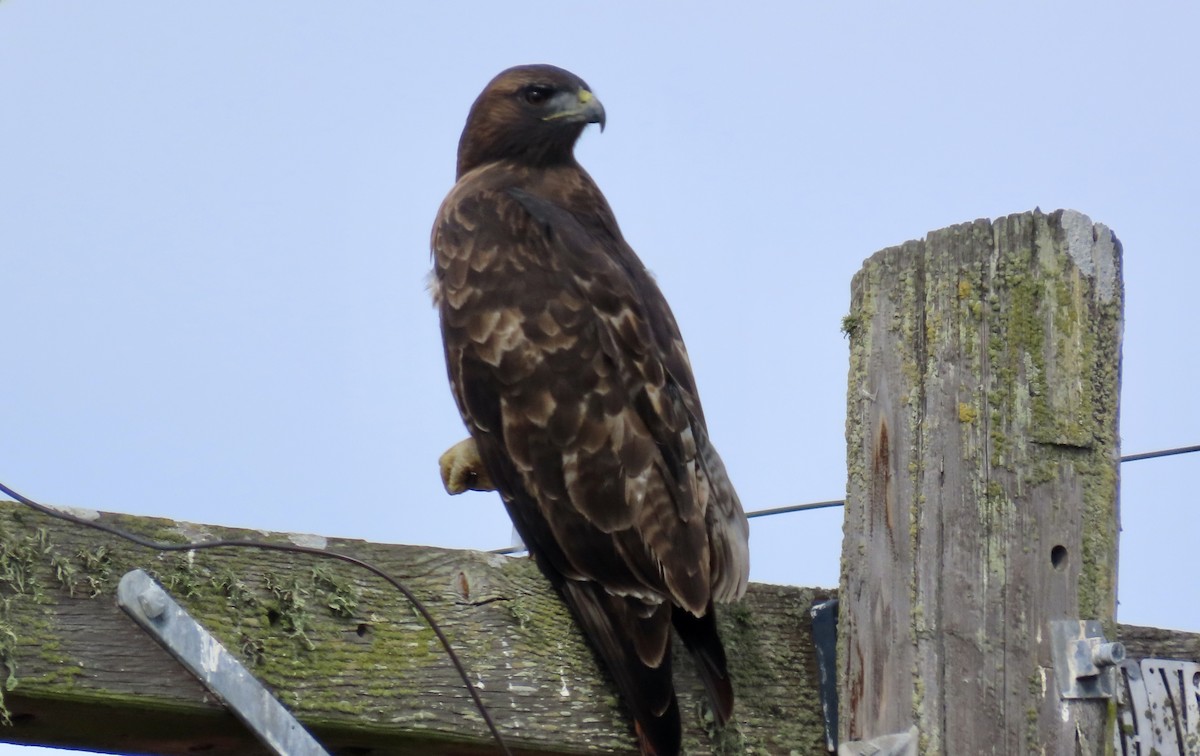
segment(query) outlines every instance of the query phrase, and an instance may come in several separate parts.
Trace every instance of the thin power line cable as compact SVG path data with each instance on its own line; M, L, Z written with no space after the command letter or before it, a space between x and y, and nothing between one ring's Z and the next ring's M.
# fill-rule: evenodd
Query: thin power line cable
M464 666L441 629L423 604L400 582L381 569L369 563L347 555L315 548L258 541L228 540L174 544L153 541L100 522L88 521L33 501L0 483L0 491L10 496L15 500L48 516L111 534L144 547L161 551L180 551L232 547L244 547L307 554L339 560L362 568L378 576L396 588L414 607L432 629L443 647L502 753L512 756L490 715L470 680ZM746 514L748 519L802 511L844 506L844 500L828 500L756 510ZM1200 452L1200 444L1121 456L1119 462L1123 463ZM510 546L490 552L504 555L526 551L522 546Z
M842 506L846 503L843 499L784 506L759 510L747 513L747 518L754 518L801 511ZM1148 452L1138 453L1123 456L1119 458L1119 462L1123 463L1153 459L1190 453L1200 452L1200 445L1192 445Z
M1129 462L1145 460L1190 453L1200 452L1200 445L1195 445L1191 446L1179 447L1169 449L1128 455L1120 458L1121 463Z
M751 519L795 512L837 507L846 505L844 500L830 500L790 505L750 511L746 514L747 518ZM1119 462L1123 463L1153 459L1190 453L1200 452L1200 445L1194 445L1126 455L1119 458ZM506 555L520 553L526 550L523 546L516 545L492 550L491 553Z
M799 511L811 510L844 506L844 500L831 500L825 501L783 506L752 511L746 514L747 518L750 519Z
M200 550L235 547L304 554L333 559L364 569L387 582L403 595L434 632L463 683L501 752L507 756L511 754L488 710L471 681L464 666L449 640L424 604L400 581L372 563L341 553L310 547L251 540L219 540L199 542L173 543L155 541L102 522L86 520L57 509L35 502L0 482L0 491L10 496L16 501L45 515L81 526L107 533L146 548L164 552Z

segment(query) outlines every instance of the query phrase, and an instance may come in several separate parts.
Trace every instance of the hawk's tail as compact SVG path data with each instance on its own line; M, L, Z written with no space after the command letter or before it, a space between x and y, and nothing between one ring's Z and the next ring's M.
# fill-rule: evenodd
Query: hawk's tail
M710 600L704 616L698 618L685 609L674 607L672 619L676 630L693 658L699 676L704 685L718 724L724 726L731 716L734 704L734 694L728 671L725 652L717 629L714 605Z
M681 747L681 730L679 709L673 686L670 649L672 608L670 604L648 605L634 599L609 595L598 583L562 580L562 592L578 623L614 679L624 701L634 718L640 746L644 756L677 756Z

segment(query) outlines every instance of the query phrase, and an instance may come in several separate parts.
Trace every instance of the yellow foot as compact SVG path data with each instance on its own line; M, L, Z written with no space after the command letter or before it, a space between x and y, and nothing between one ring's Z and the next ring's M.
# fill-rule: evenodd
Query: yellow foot
M468 437L443 453L439 459L440 471L444 486L449 494L454 495L469 490L488 491L495 490L495 486L488 475L484 467L474 440Z

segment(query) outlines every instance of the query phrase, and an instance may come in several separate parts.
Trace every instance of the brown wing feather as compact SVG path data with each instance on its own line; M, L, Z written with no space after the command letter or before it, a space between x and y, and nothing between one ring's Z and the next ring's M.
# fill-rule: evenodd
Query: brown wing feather
M532 148L526 160L488 159L487 133L505 133L504 155L519 149L520 139L488 119L488 103L506 93L505 72L476 103L460 151L460 180L442 205L434 230L435 285L451 386L463 418L519 532L544 573L558 589L612 675L636 719L644 753L674 754L679 750L679 714L671 680L669 648L672 622L695 657L720 722L729 717L733 701L724 654L715 626L712 602L737 598L744 592L748 573L747 523L718 455L709 442L688 358L673 316L656 284L622 237L607 203L586 173L571 159L545 166L546 146Z
M685 407L657 355L642 299L625 269L600 250L590 249L588 231L569 214L549 202L509 187L489 187L485 176L477 192L463 192L463 201L449 202L438 229L438 276L451 378L467 423L495 434L560 542L587 543L588 549L574 549L560 569L571 575L602 580L611 591L678 603L701 613L709 603L709 556L705 517L696 502L698 481L679 472L698 465ZM497 399L485 410L471 394L483 382ZM613 558L627 567L614 575ZM461 379L467 371L477 378L469 385Z

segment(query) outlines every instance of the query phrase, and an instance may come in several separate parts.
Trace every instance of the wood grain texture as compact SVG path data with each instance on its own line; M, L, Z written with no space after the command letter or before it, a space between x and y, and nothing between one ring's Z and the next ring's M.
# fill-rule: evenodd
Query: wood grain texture
M1117 636L1125 646L1128 658L1137 659L1149 658L1182 660L1200 662L1200 633L1132 625L1119 625Z
M1108 229L1072 211L1035 212L953 226L872 256L853 280L851 312L845 323L852 341L847 424L849 475L841 586L840 662L843 738L859 740L919 727L921 754L1074 753L1096 748L1106 712L1102 702L1061 704L1054 685L1048 622L1055 619L1100 619L1115 631L1118 439L1117 430L1122 314L1120 245Z
M0 502L0 640L0 680L11 677L5 700L13 725L0 727L0 741L61 745L131 753L258 754L264 751L174 660L115 606L115 585L122 573L137 566L151 572L186 609L238 656L333 753L372 754L411 753L481 754L497 752L478 714L429 628L390 586L351 566L314 557L249 549L159 553L35 513L9 502ZM308 537L297 540L372 561L405 582L430 609L458 651L510 746L523 753L636 753L627 717L561 603L530 561L474 552ZM676 685L681 695L686 753L817 753L823 740L808 608L833 591L754 584L743 602L724 608L720 618L739 702L732 727L716 733L686 652L676 656ZM103 513L101 520L165 541L261 538L282 543L298 537Z
M429 753L488 754L495 752L429 632L389 588L338 564L330 573L320 561L249 551L223 554L160 555L36 515L0 501L0 639L11 633L16 645L0 642L0 673L14 666L16 686L4 694L14 724L0 727L0 741L83 747L127 753L264 754L263 749L203 689L116 607L113 595L117 578L132 566L154 569L177 597L253 669L335 754ZM476 553L334 540L327 547L377 559L404 575L441 620L484 688L484 697L511 743L526 753L632 753L633 744L619 706L592 659L530 563ZM689 753L815 754L823 752L807 607L834 594L826 590L754 584L744 603L722 614L739 696L736 730L718 744L710 740L698 707L703 698L684 661L676 674L683 698ZM1200 660L1200 634L1122 625L1117 632L1131 655ZM104 514L101 518L159 538L262 537L262 533ZM328 605L347 608L347 596L356 602L348 613L335 614ZM491 644L477 637L480 632L497 633ZM297 587L306 607L300 612L295 602Z

